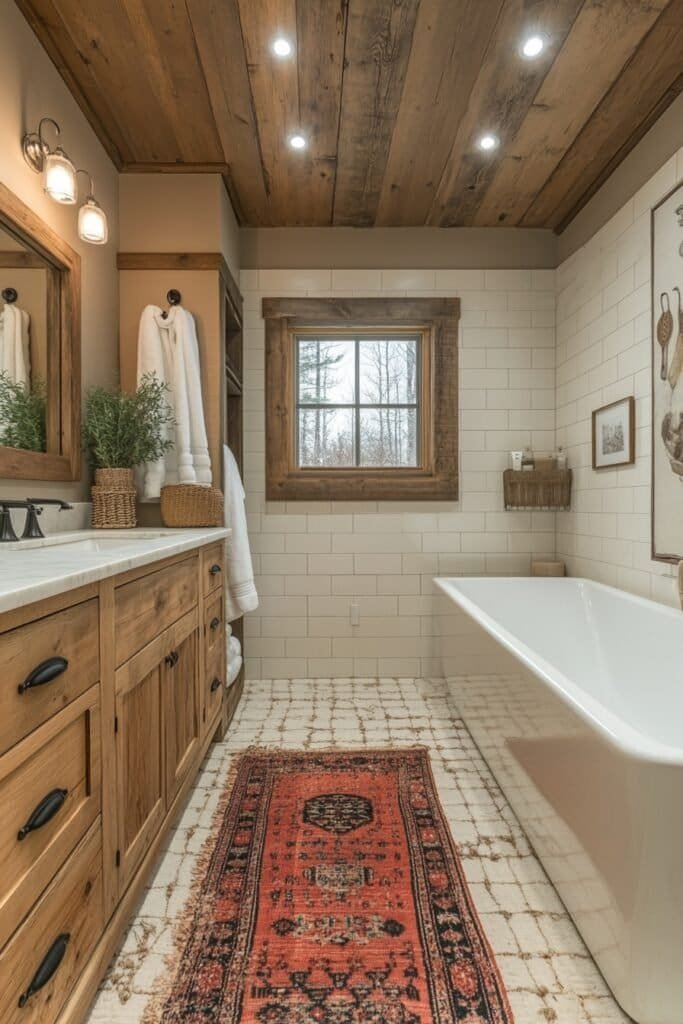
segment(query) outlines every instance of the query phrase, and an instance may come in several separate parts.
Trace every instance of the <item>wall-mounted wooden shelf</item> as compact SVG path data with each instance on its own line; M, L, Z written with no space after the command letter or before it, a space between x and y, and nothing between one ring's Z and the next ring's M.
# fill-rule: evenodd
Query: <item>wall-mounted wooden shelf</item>
M518 470L506 469L503 474L505 510L566 510L570 508L571 498L572 471L568 469L530 470Z

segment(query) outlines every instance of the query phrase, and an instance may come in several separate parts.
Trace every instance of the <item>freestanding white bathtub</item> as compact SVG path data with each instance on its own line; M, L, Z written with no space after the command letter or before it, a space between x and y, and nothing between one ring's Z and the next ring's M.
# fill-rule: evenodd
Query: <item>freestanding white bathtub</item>
M591 581L576 579L457 578L435 580L448 600L439 599L443 667L465 723L514 810L529 839L620 1005L640 1024L681 1024L683 1020L683 613Z

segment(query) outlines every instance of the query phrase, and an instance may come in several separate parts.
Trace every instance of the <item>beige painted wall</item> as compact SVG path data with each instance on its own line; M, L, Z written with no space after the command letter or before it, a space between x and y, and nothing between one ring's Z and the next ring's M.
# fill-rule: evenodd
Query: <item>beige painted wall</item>
M81 254L82 263L82 359L83 385L114 382L118 376L118 276L116 270L116 253L118 245L118 191L116 171L57 72L12 0L0 0L0 139L0 180L15 193ZM77 208L57 205L43 193L41 178L30 170L24 161L21 150L21 138L26 129L34 130L41 116L55 117L62 129L62 144L77 166L87 168L94 178L96 196L109 217L110 239L108 246L98 247L81 243L77 236ZM29 491L62 496L75 500L85 499L88 492L87 474L79 484L33 484L25 481L0 481L0 496L24 496Z
M557 238L552 231L509 228L368 228L325 227L321 228L244 228L241 233L241 263L243 269L377 269L419 268L440 269L548 269L557 266Z
M169 174L122 174L119 180L120 214L120 249L124 252L222 252L235 279L239 280L240 254L239 228L221 176L216 174Z

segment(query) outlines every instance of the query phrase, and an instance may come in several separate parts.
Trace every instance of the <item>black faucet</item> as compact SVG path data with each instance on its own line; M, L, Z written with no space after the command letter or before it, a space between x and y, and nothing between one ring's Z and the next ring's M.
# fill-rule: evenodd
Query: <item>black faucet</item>
M35 539L44 538L38 519L44 505L56 505L62 510L72 509L72 505L60 499L40 498L29 498L25 500L0 500L0 542L18 541L11 519L11 510L19 508L27 511L25 526L21 539Z

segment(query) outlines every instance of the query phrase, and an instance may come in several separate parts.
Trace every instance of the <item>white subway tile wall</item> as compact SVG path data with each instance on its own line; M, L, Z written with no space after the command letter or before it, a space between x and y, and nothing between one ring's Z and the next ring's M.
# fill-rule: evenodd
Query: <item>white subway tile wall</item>
M573 510L557 514L557 555L565 560L571 575L584 576L669 604L678 604L672 567L650 559L651 376L650 209L683 178L683 149L673 156L591 240L557 269L557 439L567 449L574 472ZM593 471L591 465L591 414L594 409L632 394L636 399L636 464L616 470Z
M434 574L529 574L531 558L555 556L555 517L553 513L503 513L502 476L510 449L528 446L549 452L555 444L555 271L405 270L247 270L240 276L245 305L245 477L251 541L261 605L246 621L247 674L249 678L424 676L440 674L432 611ZM264 358L263 296L406 295L421 296L458 295L462 303L460 342L460 500L456 502L274 503L265 501ZM351 604L357 605L358 626L351 625Z

